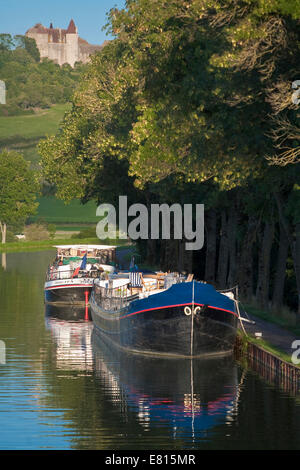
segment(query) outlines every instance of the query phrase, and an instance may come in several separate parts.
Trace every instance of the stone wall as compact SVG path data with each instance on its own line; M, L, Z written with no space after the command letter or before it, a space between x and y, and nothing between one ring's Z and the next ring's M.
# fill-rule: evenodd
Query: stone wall
M54 29L51 23L50 28L46 28L41 24L37 24L26 32L26 36L35 39L41 58L48 58L61 65L67 63L74 67L75 62L82 61L84 64L90 60L90 55L96 51L101 49L104 46L98 45L91 45L86 41L79 37L75 25L72 20L67 30L58 28Z

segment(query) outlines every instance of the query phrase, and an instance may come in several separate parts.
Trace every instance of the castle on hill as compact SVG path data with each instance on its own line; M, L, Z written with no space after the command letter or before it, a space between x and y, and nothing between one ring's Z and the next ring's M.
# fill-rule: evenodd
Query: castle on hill
M89 56L96 51L100 50L104 45L91 45L86 41L79 37L77 28L72 18L67 29L54 28L52 22L49 28L44 27L40 22L26 32L26 36L35 39L41 58L48 58L54 61L60 65L67 63L74 67L74 64L79 61L85 63L89 61Z

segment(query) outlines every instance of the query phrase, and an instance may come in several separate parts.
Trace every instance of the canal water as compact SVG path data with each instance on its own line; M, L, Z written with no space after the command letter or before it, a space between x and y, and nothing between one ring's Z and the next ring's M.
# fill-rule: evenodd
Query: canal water
M290 395L231 358L212 360L181 360L144 358L125 354L112 348L93 328L93 322L82 320L80 309L45 310L43 292L45 271L54 254L50 251L30 253L14 253L3 256L0 274L0 450L76 449L81 450L137 450L268 449L300 449L300 397Z

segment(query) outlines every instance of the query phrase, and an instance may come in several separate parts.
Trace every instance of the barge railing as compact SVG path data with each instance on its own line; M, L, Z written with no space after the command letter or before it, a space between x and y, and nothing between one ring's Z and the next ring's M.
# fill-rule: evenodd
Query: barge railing
M98 269L90 269L89 271L85 270L71 269L60 270L52 267L49 267L47 271L46 278L46 282L50 281L67 279L74 278L99 278L103 271L102 271Z
M109 281L107 281L107 286L101 286L94 281L93 288L93 293L96 303L101 306L104 310L117 311L122 309L126 307L134 300L138 298L138 294L131 295L128 291L129 283L122 285L114 287L109 287Z

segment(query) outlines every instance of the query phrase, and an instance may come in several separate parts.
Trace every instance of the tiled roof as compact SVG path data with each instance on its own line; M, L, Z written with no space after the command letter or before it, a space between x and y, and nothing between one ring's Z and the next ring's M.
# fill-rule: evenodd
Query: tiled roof
M52 42L56 43L65 41L66 34L75 34L77 33L77 29L73 20L70 21L67 31L66 29L57 28L53 28L53 24L51 23L49 28L44 27L41 23L36 24L33 28L31 28L26 32L28 33L29 32L41 34L47 34L51 36Z
M72 34L76 34L77 32L77 30L74 22L72 18L71 20L68 27L67 32L67 33Z

